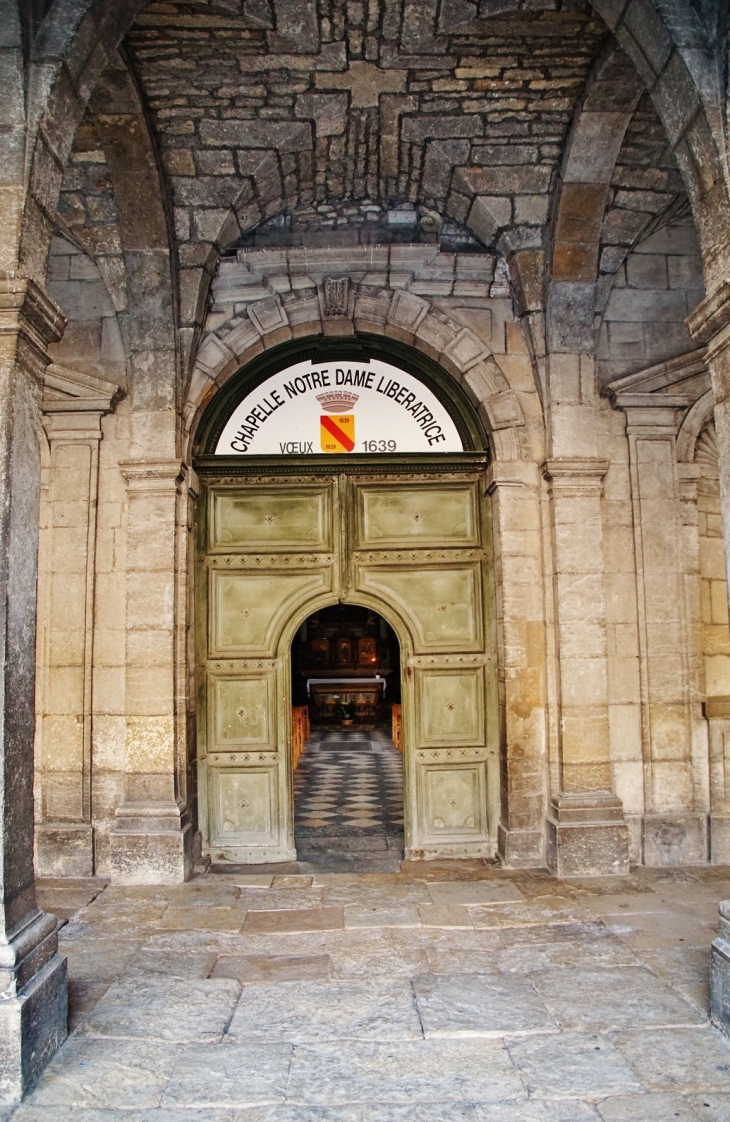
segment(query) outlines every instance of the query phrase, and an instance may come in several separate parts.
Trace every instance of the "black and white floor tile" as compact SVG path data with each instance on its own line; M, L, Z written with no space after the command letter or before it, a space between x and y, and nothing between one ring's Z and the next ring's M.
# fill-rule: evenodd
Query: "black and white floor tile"
M302 754L295 777L295 836L299 863L333 871L396 871L403 856L403 777L402 758L385 730L323 729L313 731Z

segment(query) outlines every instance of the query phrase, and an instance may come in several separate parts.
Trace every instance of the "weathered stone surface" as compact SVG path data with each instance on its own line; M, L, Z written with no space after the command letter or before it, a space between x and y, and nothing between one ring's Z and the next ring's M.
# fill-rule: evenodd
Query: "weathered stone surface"
M293 1099L314 1104L325 1099L333 1104L381 1102L393 1104L427 1102L520 1100L527 1096L504 1047L495 1042L407 1041L396 1046L366 1041L335 1044L302 1045L295 1053L291 1069L289 1093Z
M417 977L413 982L417 1005L426 1038L460 1038L502 1036L508 1033L555 1031L557 1026L530 984L517 978L501 978L472 974L444 974L437 978Z
M382 1040L405 1040L421 1038L422 1030L409 982L390 980L313 982L291 982L284 987L263 985L245 988L227 1031L231 1038L241 1041L280 1039L297 1043L333 1039Z

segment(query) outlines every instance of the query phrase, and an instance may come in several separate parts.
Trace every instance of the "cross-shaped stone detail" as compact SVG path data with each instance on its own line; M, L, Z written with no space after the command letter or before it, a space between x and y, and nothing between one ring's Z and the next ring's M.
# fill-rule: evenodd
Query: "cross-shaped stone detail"
M327 90L345 89L351 91L351 104L353 108L365 108L378 106L380 93L400 93L406 90L407 70L383 70L373 63L362 61L353 61L346 72L316 72L315 77L316 89Z

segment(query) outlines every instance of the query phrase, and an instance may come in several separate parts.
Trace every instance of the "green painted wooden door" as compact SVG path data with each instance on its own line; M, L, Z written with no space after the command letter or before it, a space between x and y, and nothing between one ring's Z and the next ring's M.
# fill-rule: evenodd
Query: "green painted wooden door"
M492 634L492 574L489 526L481 473L473 470L403 475L359 472L313 476L208 475L200 508L197 600L199 801L204 850L218 862L261 863L294 859L291 756L290 644L307 615L339 600L369 606L389 620L401 643L404 738L406 851L413 857L489 855L494 852L497 801L496 698Z

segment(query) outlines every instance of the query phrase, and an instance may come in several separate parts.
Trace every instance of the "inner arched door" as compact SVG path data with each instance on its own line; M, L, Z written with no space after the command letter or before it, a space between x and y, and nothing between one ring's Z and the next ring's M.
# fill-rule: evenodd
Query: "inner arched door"
M491 645L491 570L484 529L482 456L440 457L440 471L400 472L383 468L332 475L317 473L262 477L240 465L235 473L203 470L204 501L201 505L197 598L199 689L198 719L200 824L204 849L215 863L266 863L296 860L293 809L292 705L291 651L298 632L311 614L339 603L355 603L382 616L398 637L403 724L405 853L413 858L492 855L495 845L492 808L497 798L496 702Z

